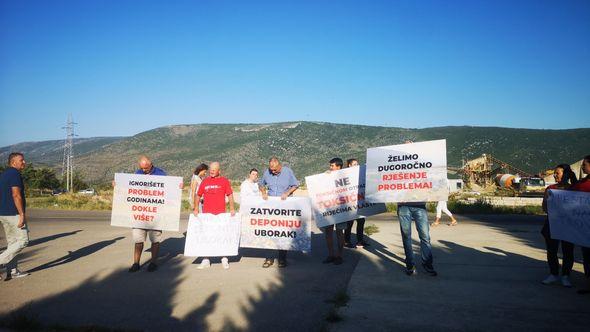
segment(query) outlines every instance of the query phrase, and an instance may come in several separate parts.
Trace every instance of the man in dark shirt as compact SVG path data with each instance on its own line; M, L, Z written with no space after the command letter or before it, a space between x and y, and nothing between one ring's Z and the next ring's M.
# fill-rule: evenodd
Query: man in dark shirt
M30 274L20 272L17 267L17 256L27 245L29 241L28 230L26 223L25 211L26 207L24 183L20 172L25 168L26 163L23 154L18 152L9 154L8 167L0 176L0 221L5 231L8 246L5 251L0 254L0 265L6 266L6 280L13 278L23 277Z

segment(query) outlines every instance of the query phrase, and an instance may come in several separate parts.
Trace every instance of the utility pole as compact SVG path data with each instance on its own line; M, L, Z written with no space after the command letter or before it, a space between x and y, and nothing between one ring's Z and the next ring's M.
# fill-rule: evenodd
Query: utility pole
M66 130L66 136L64 144L64 150L62 172L62 177L65 181L66 187L66 191L69 192L74 189L73 188L73 139L76 135L74 133L74 126L78 123L74 123L72 119L72 115L68 114L66 126L61 128Z

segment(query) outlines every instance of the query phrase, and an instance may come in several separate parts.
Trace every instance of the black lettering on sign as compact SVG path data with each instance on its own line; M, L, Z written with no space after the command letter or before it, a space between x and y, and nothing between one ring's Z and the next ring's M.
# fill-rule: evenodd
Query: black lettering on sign
M350 180L347 176L347 178L344 178L335 180L335 186L338 187L349 185L350 185Z

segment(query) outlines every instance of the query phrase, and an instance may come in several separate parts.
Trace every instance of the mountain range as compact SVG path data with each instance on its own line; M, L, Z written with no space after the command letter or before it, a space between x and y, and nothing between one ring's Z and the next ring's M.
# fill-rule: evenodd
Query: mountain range
M291 122L264 124L203 124L166 126L143 132L130 137L109 137L79 138L74 140L74 168L88 183L104 183L112 180L114 172L130 172L135 169L138 155L145 154L151 157L155 165L164 169L170 174L190 178L191 173L200 162L221 161L223 175L240 182L252 168L263 169L267 164L268 158L274 155L290 166L301 181L306 176L327 170L329 159L338 156L344 159L357 158L364 163L367 148L402 143L406 140L419 141L446 139L448 166L460 168L463 160L468 160L486 153L530 173L537 173L564 162L571 163L590 153L590 128L559 130L527 129L492 127L453 126L416 129L312 122ZM61 171L63 156L63 139L39 142L27 142L0 148L0 158L5 160L11 151L23 152L27 160L35 165L49 167Z

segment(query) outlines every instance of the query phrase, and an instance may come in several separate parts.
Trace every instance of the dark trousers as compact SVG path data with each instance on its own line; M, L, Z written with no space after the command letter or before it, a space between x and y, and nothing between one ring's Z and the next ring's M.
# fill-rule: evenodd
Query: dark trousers
M558 256L559 244L561 243L563 262L561 272L562 275L569 276L571 271L573 267L574 259L574 244L569 242L560 240L552 239L551 236L548 222L547 221L543 227L541 234L542 233L545 239L547 251L547 261L552 275L559 275L559 261Z
M590 278L590 247L581 247L582 251L583 259L584 272L586 277L589 278Z
M281 261L286 261L287 254L287 250L278 250L278 260Z
M364 229L365 219L363 218L358 218L360 219L356 219L357 225L356 229L356 233L357 243L362 242L363 242L364 234ZM353 224L355 220L352 220L347 222L347 226L344 234L346 243L351 243L351 232Z

